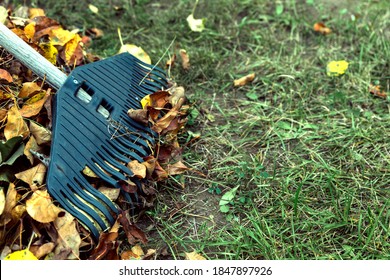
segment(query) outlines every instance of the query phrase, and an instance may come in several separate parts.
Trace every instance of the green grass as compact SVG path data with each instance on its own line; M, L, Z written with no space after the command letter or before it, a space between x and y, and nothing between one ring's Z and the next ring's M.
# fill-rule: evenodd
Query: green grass
M185 19L192 11L194 1L108 1L94 1L100 12L96 16L87 9L87 1L36 1L38 6L45 7L48 15L59 20L67 27L89 28L96 27L103 29L105 36L92 44L92 50L103 56L112 56L120 47L116 29L120 27L125 42L139 45L146 50L156 63L174 38L171 54L182 48L186 49L191 59L191 69L185 72L178 65L171 73L173 79L185 87L190 101L200 113L182 135L182 141L185 146L185 163L195 171L171 179L164 185L160 185L155 207L149 210L143 218L150 241L146 247L159 250L158 258L183 259L185 252L196 251L210 259L390 259L390 149L389 145L390 125L390 111L389 100L375 98L368 93L369 83L379 83L388 93L390 88L390 32L390 5L386 0L370 1L349 1L342 5L335 1L280 1L284 7L282 14L276 15L276 5L268 1L199 1L195 14L196 18L207 17L206 30L201 33L190 32ZM340 77L328 77L325 71L328 61L343 59L350 63L347 73ZM218 204L223 194L236 186L240 186L227 213L220 213ZM241 88L233 88L233 80L251 72L257 73L254 82ZM331 35L323 36L314 32L311 27L317 21L323 21L334 31ZM199 140L188 143L192 131L202 133ZM221 195L210 191L220 189Z

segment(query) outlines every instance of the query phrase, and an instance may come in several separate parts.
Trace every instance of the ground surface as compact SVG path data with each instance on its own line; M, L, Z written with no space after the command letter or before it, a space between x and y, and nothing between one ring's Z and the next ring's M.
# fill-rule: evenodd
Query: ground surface
M184 175L170 179L167 184L160 186L155 206L144 214L140 223L151 239L146 247L157 249L159 258L183 259L185 252L197 251L209 259L388 259L390 255L390 166L389 162L390 108L388 100L374 97L368 91L369 83L381 85L388 93L390 86L390 4L386 1L261 1L200 1L195 11L195 18L207 18L205 30L201 33L191 32L186 21L194 6L194 1L164 1L132 0L92 1L100 12L94 15L88 8L88 1L34 1L33 5L44 7L48 15L64 24L68 29L98 27L106 34L92 43L91 50L104 57L114 55L121 46L116 31L120 26L124 42L141 46L156 63L174 39L168 54L177 53L179 49L187 49L192 67L186 72L179 65L171 71L172 79L186 88L189 99L195 109L183 137L185 163L194 170ZM347 60L350 64L345 76L331 77L326 76L326 64L332 60ZM255 81L243 87L233 88L233 80L253 72L257 75ZM327 37L313 31L313 24L322 21L334 31ZM238 187L223 214L219 205L222 195Z

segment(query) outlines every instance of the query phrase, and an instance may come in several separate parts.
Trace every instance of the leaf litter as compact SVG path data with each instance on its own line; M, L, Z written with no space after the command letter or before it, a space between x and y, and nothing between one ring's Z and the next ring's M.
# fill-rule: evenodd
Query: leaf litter
M3 85L0 95L1 117L4 124L1 129L0 156L0 245L1 255L9 259L150 259L156 254L156 250L149 248L145 254L140 244L147 245L148 237L133 220L128 210L123 210L111 230L101 234L98 244L94 243L86 229L69 213L59 207L56 201L51 198L45 186L46 163L43 159L49 155L51 140L51 98L56 92L44 81L40 80L28 69L1 47L1 57L4 62L0 70L0 79ZM169 88L146 96L141 102L142 109L128 111L129 117L155 131L160 141L153 147L154 153L139 162L135 160L125 163L137 178L143 179L142 189L146 196L144 200L145 207L152 206L157 183L173 176L179 175L189 170L182 159L182 149L179 144L178 135L183 129L188 120L189 107L186 103L185 90L171 81ZM71 70L75 67L101 59L84 48L95 39L105 35L99 28L88 28L83 36L80 30L66 30L57 21L47 17L42 9L24 7L17 20L12 17L4 18L3 22L16 34L57 67ZM93 186L122 207L120 190L105 186L95 174L89 174L87 165L83 172L87 177ZM152 63L149 56L141 47L123 43L119 30L121 45L120 52L127 51L147 63ZM132 181L120 182L124 191L130 193L138 193L138 188ZM189 54L182 49L179 53L183 69L190 70ZM198 33L204 27L195 19ZM122 231L126 237L126 242L119 238ZM168 67L174 67L175 54ZM123 249L126 244L134 246L129 250ZM29 244L22 243L29 238ZM99 13L92 8L92 13Z

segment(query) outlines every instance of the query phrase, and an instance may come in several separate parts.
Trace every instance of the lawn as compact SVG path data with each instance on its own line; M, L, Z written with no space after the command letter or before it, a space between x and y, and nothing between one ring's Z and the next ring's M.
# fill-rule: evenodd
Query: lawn
M139 224L149 237L149 243L142 248L157 250L156 259L183 259L186 253L195 251L208 259L390 259L390 99L375 96L369 92L370 85L380 85L385 92L390 92L390 4L387 0L367 1L334 1L304 0L279 1L249 0L199 1L194 12L195 18L207 18L203 32L192 32L185 19L192 13L196 1L100 0L92 2L100 11L94 14L88 7L88 1L37 1L31 5L44 8L48 16L59 21L68 29L78 28L82 30L93 27L103 30L104 36L93 41L90 50L103 57L111 57L121 48L117 32L119 26L124 42L141 46L155 63L161 59L159 66L164 67L169 57L185 48L190 58L190 70L183 70L179 62L170 72L171 79L185 87L188 100L192 107L188 124L179 137L184 150L184 162L192 169L182 175L173 176L166 182L157 185L158 193L154 205L139 218ZM333 77L326 74L327 63L344 59L350 64L344 75ZM254 72L255 80L241 87L233 87L233 80ZM313 24L322 22L333 31L327 36L314 31Z

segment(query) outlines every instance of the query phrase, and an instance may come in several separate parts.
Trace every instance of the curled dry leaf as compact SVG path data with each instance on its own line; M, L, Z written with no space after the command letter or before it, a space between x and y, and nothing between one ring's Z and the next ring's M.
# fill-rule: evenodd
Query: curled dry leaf
M12 83L13 81L13 79L10 73L7 71L3 69L0 69L0 82L5 83Z
M140 163L136 160L133 160L127 164L127 167L131 170L134 175L133 176L137 178L141 178L141 179L146 177L146 166Z
M133 245L134 244L138 241L140 241L144 244L146 244L148 240L144 232L141 230L135 225L131 223L127 217L127 211L122 211L121 215L118 218L118 219L124 230L128 239L129 243Z
M180 49L179 53L182 60L182 66L184 70L188 70L190 67L190 60L186 50L182 49Z
M135 121L143 124L146 125L148 124L148 111L145 109L129 109L127 113L129 117L133 119Z
M7 140L17 136L21 136L25 139L29 134L29 130L26 123L25 122L16 105L15 105L9 109L7 115L7 123L4 129L4 133L5 137Z
M35 82L25 82L22 87L18 95L19 98L27 98L32 96L39 92L41 89L41 87Z
M39 246L34 245L30 247L30 251L39 259L47 255L53 251L56 245L54 242L49 242Z
M26 209L28 214L35 220L42 223L47 223L52 222L58 219L58 215L62 210L53 204L53 202L50 196L46 190L35 190L32 195L26 202Z
M313 27L314 31L315 31L324 35L327 35L331 33L332 32L330 28L326 27L326 25L324 23L320 22L316 23L315 23Z
M250 73L252 74L249 74L245 76L238 79L234 80L234 86L237 87L244 86L249 83L253 81L255 77L255 73Z
M179 161L174 164L168 164L168 166L167 170L169 175L176 175L181 174L190 169L180 161Z
M42 92L37 94L32 97L28 100L26 102L19 111L22 116L23 117L27 118L38 115L39 114L46 101L49 97L50 95L49 91L44 93L44 91Z
M35 158L31 152L31 150L34 151L38 151L39 148L36 141L34 136L32 134L29 139L25 146L24 151L24 155L27 157L31 164L33 164Z
M101 187L99 187L98 190L112 201L115 201L119 196L120 192L120 188L105 187L103 186Z
M55 254L59 254L61 252L65 250L69 250L68 259L79 259L79 250L81 242L81 239L78 231L77 231L75 219L72 215L65 211L65 215L55 218L54 224L58 232L58 236L57 245L54 251Z
M43 163L39 163L39 164L29 169L19 173L15 174L15 177L27 183L33 191L36 191L38 187L39 186L43 184L46 172L46 167Z
M30 122L30 130L36 141L38 145L41 145L49 143L51 140L51 133L49 130L42 126L34 122Z
M25 206L21 205L17 205L19 198L19 196L17 192L13 183L10 183L8 189L6 196L4 209L2 214L0 217L0 226L3 226L8 224L13 221L17 221L21 216L24 212L25 208L17 207L20 206Z

